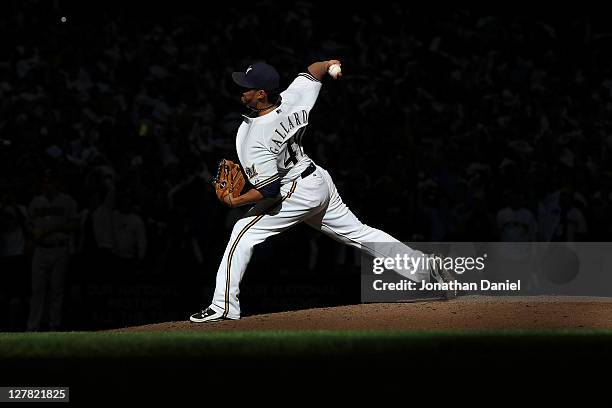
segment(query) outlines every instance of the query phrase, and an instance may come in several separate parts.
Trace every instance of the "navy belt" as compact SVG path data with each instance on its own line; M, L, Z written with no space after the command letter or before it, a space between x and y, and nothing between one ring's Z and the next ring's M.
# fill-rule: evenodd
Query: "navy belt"
M303 179L307 177L311 174L316 170L316 167L314 163L311 163L301 174L301 178Z

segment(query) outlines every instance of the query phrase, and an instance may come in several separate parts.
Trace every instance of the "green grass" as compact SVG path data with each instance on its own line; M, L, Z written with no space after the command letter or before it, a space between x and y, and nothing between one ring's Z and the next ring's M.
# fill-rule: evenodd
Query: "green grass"
M416 374L427 379L448 369L454 379L477 377L479 382L483 379L497 382L503 373L520 372L519 379L531 378L537 382L544 372L560 373L589 371L592 366L612 365L612 331L608 330L566 331L420 332L330 331L201 332L121 333L89 332L0 334L0 383L31 385L70 385L75 400L95 398L135 398L185 395L184 390L201 388L203 384L216 389L237 391L252 386L258 396L265 389L264 396L272 388L292 387L310 391L326 388L332 392L346 386L358 395L361 390L371 390L372 383L405 387Z
M0 333L0 359L77 358L130 358L165 357L175 358L186 357L217 358L230 357L241 358L256 357L336 357L396 355L402 353L443 352L449 353L474 352L484 353L505 352L562 352L566 351L591 353L612 352L612 330L573 330L569 331L479 331L445 332L310 331L220 332L105 333L99 332L17 333Z

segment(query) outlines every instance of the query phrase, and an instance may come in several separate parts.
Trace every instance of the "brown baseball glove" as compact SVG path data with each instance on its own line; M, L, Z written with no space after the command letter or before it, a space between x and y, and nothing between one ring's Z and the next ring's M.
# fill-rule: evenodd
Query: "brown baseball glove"
M227 159L223 159L219 164L216 178L213 182L218 199L223 203L232 206L231 200L241 194L246 182L241 168L239 164Z

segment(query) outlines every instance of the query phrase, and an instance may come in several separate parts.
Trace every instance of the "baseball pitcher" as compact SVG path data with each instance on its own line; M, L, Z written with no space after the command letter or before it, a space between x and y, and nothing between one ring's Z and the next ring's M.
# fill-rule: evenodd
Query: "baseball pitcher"
M328 74L335 79L342 77L339 60L331 60L312 63L305 72L299 74L285 91L279 93L279 76L274 67L262 62L251 65L243 72L233 72L233 81L243 89L241 102L252 111L250 115L245 115L236 135L236 147L240 165L224 159L219 168L215 185L218 198L229 207L252 205L251 209L235 224L217 273L215 290L211 305L190 316L190 321L198 323L240 318L239 286L255 246L270 237L303 222L339 241L366 251L374 256L394 256L380 253L366 243L381 242L395 243L395 252L417 257L423 254L407 247L387 233L363 224L343 202L329 173L310 159L302 147L302 140L310 120L310 113L317 99L322 86L321 80ZM446 271L422 269L406 276L414 281L447 280Z

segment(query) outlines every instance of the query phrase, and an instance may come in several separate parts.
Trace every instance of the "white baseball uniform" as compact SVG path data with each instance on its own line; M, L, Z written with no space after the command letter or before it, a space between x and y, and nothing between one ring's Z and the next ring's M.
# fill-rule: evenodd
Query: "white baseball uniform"
M236 144L239 160L250 182L259 189L280 179L280 197L261 200L235 224L217 273L215 293L210 307L225 318L240 319L239 285L251 257L254 246L298 223L303 221L338 241L362 249L375 256L393 256L398 253L419 257L423 254L407 247L387 233L363 224L343 202L328 172L315 164L304 152L301 141L309 121L309 114L318 97L322 84L309 73L301 73L281 95L281 104L273 111L258 117L245 117L237 133ZM398 244L387 246L394 249L391 254L378 253L370 243L386 242ZM405 276L415 281L429 280L429 273L425 268Z

